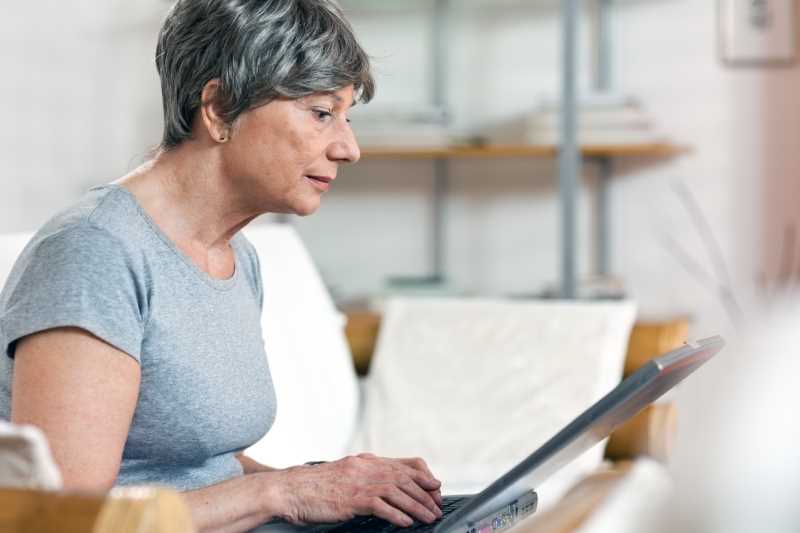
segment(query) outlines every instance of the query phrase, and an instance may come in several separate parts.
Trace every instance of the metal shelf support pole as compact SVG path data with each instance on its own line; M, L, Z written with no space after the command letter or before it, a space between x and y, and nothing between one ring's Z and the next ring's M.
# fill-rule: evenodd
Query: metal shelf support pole
M577 46L577 35L580 0L562 0L562 54L561 143L559 157L559 186L561 209L561 297L567 299L575 299L577 295L577 205L578 179L581 169L581 157L577 137L577 85L576 80L578 53Z
M433 53L433 70L431 78L431 90L434 105L442 108L446 108L447 94L447 54L449 43L449 32L448 15L450 7L450 0L435 0L432 21Z
M434 169L434 179L431 208L432 228L430 240L432 269L431 276L433 282L440 283L445 281L446 215L446 201L449 185L449 162L444 159L436 159ZM449 41L449 27L448 22L449 0L436 0L434 6L434 15L432 19L433 53L432 93L434 105L445 110L444 117L445 126L449 121L449 113L446 107L447 75L446 70L448 63L447 53Z
M595 89L602 92L610 91L612 87L612 27L612 4L611 0L597 0L596 9L596 44Z
M596 205L597 218L595 241L596 239L596 250L595 267L597 274L604 276L611 275L611 225L610 214L611 206L610 183L613 173L613 163L610 157L604 157L597 160L598 168L598 185ZM596 71L595 88L600 92L610 91L612 87L612 42L611 38L612 10L612 0L597 0L596 57Z

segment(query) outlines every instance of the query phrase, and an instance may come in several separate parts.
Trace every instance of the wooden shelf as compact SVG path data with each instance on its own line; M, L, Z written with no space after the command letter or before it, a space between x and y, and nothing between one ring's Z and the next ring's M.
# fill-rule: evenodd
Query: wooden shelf
M456 146L436 148L415 148L411 147L395 148L365 148L361 151L363 159L453 159L484 158L482 159L521 157L530 158L555 158L558 153L558 147L554 145L489 145L485 146ZM680 155L688 152L690 148L669 143L650 143L648 144L599 145L586 145L582 147L582 156L587 157L670 157Z

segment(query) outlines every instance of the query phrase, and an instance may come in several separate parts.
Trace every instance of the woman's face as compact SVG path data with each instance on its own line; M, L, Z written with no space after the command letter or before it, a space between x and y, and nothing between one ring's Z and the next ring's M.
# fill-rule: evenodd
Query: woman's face
M298 99L278 99L242 114L234 127L231 139L222 146L225 172L237 189L237 193L247 206L261 212L294 213L307 216L319 208L322 194L332 186L340 164L356 162L360 157L359 149L347 117L347 112L353 103L354 89L350 86L331 93L320 93Z

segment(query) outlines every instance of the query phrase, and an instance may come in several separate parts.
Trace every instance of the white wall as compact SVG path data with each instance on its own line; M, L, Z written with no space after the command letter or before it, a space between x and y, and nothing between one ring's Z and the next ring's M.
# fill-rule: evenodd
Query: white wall
M86 187L110 181L124 173L144 157L150 147L158 142L161 125L158 83L153 60L158 21L169 4L155 0L135 2L86 0L65 2L51 0L43 2L4 2L0 8L0 70L0 108L5 119L0 146L0 231L33 230L55 212L73 201Z
M684 183L701 204L720 245L741 301L751 300L756 278L763 272L774 276L781 221L795 214L793 170L800 162L796 148L800 133L796 90L800 84L800 67L733 69L721 65L717 54L716 3L705 0L661 0L618 3L614 20L614 77L616 89L638 96L663 130L677 142L692 147L691 154L671 160L618 161L612 189L613 267L648 316L688 314L695 318L695 334L712 333L729 327L714 288L704 285L686 271L663 243L663 233L681 243L704 268L713 272L707 249L673 188L676 181ZM558 218L554 161L514 160L454 161L448 207L447 260L449 274L460 289L482 293L531 293L558 279ZM367 161L345 171L318 215L298 224L334 286L344 294L378 289L386 275L425 274L429 262L427 237L432 163L421 162L390 163ZM492 3L465 0L454 3L450 93L456 126L467 129L501 120L531 109L539 95L558 91L559 30L558 10L549 3L504 2L505 8L491 8ZM425 101L430 61L424 36L430 20L423 1L410 2L422 13L353 10L352 19L382 74L377 102ZM580 224L581 272L590 274L592 203L584 194ZM589 86L589 69L584 26L583 87ZM587 164L586 190L592 188L594 168ZM779 203L765 197L768 188Z
M800 162L800 121L795 100L800 81L800 68L730 70L717 61L715 2L704 0L620 1L615 18L615 83L620 90L638 95L666 133L694 150L688 155L671 161L620 162L613 186L613 266L646 315L691 314L698 336L727 327L716 296L687 273L665 249L658 236L665 231L684 244L706 268L710 266L701 241L671 187L674 180L683 180L703 205L744 300L752 293L754 279L761 271L776 272L776 245L784 220L794 215L798 192L794 177ZM0 9L0 64L3 74L0 103L6 120L0 151L0 231L32 229L90 185L114 179L135 165L159 139L160 129L159 91L152 58L158 22L169 3L86 0L70 3L53 1L43 3L7 2ZM448 199L447 270L455 285L466 292L498 294L534 293L558 278L558 217L554 161L513 160L453 161L451 191ZM317 215L296 222L325 276L338 296L349 297L380 290L387 276L427 273L432 163L417 160L395 163L366 161L344 171ZM537 2L460 0L454 3L449 92L456 126L466 130L529 110L540 94L558 91L558 11L553 2ZM411 0L382 10L357 10L351 17L369 51L373 54L380 79L378 102L424 103L430 82L428 1ZM590 271L592 212L588 194L581 202L581 272ZM584 65L584 86L588 86L588 65ZM592 185L591 166L585 184Z

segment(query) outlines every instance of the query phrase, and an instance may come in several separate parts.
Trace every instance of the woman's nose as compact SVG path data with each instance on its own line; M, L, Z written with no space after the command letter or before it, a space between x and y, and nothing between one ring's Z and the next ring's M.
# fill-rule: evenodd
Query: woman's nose
M331 145L329 149L329 157L333 160L344 163L354 163L358 161L361 155L359 146L354 133L349 123L345 123L340 128L336 139Z

